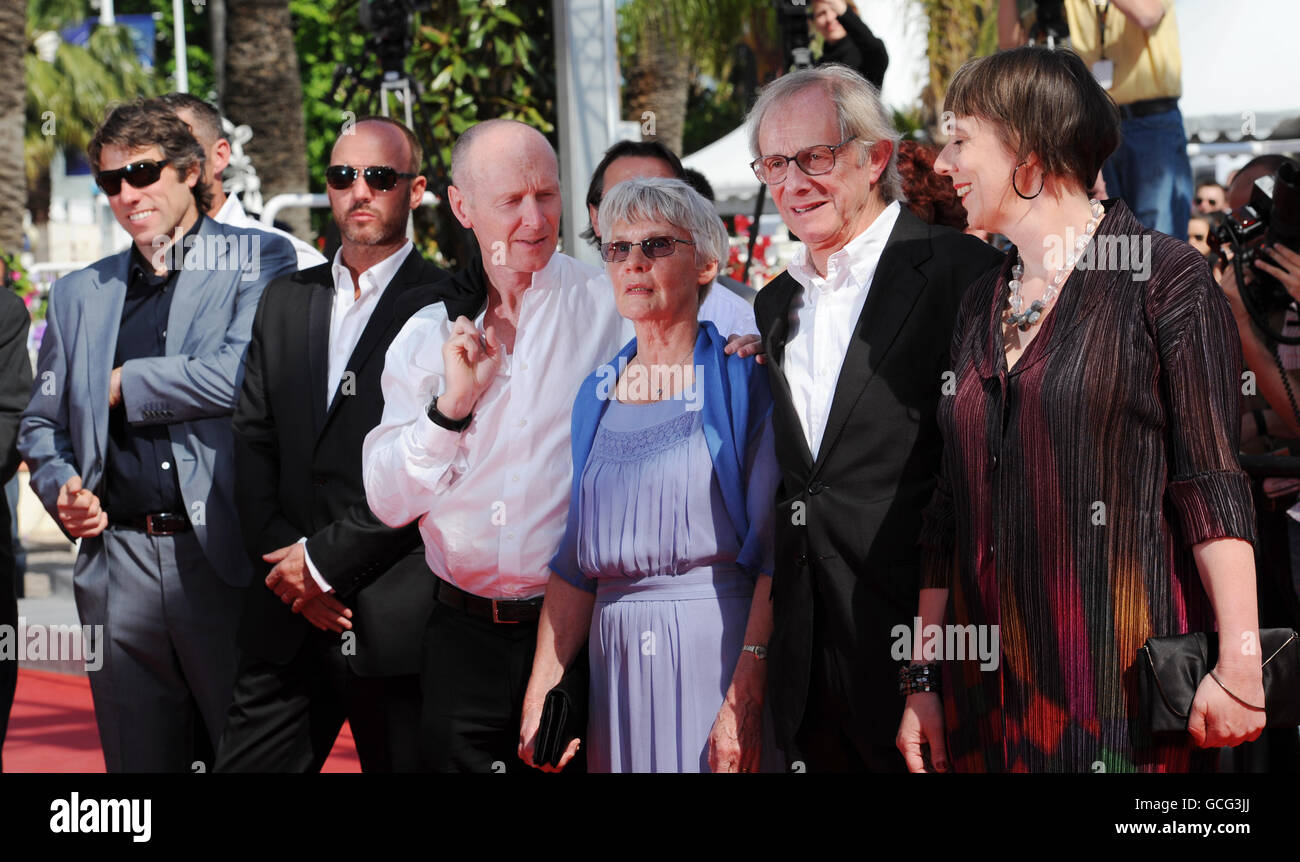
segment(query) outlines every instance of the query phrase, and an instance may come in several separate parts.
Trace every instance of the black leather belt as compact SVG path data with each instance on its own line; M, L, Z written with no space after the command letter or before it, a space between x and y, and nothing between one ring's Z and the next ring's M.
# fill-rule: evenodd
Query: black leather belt
M488 599L466 592L439 578L436 585L435 593L438 600L471 616L495 623L507 624L530 623L538 620L543 601L542 597L525 600L512 600Z
M1178 98L1160 98L1139 101L1118 106L1123 119L1140 118L1168 112L1174 110L1178 104Z
M116 519L110 513L109 522L114 526L142 530L152 536L164 536L188 531L192 529L192 524L185 513L155 513L134 517Z

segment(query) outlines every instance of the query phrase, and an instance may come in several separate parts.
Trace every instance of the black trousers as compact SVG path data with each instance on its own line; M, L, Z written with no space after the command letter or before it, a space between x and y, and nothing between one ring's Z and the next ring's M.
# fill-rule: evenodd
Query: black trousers
M840 685L841 673L836 652L827 646L821 596L818 592L814 597L814 622L809 691L803 719L793 741L784 750L787 770L802 772L861 772L906 773L906 763L895 745L870 739L852 716L848 700ZM896 698L892 702L881 707L900 709L896 692L884 692L885 696Z
M542 774L517 758L522 703L532 668L538 623L500 624L477 618L439 602L432 612L426 629L421 679L422 693L421 723L427 769L437 772L458 772ZM582 751L565 769L566 773L586 770Z
M360 677L351 669L340 647L339 635L313 629L296 656L284 666L247 655L242 656L232 703L216 757L215 772L318 772L330 753L345 719L349 721L363 772L411 772L420 770L419 721L419 676Z

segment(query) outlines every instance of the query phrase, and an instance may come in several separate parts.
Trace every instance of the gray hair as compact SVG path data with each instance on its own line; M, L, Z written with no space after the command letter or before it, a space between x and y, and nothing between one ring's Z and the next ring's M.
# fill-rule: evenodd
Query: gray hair
M906 200L897 163L898 147L901 137L880 100L877 88L856 72L843 65L829 64L784 75L763 89L746 120L750 148L754 158L762 155L759 145L759 131L767 113L776 106L790 103L793 98L810 89L820 88L835 105L841 140L852 137L858 139L859 166L865 162L867 149L870 145L883 140L891 141L892 150L889 160L877 186L886 202Z
M721 220L711 204L682 179L656 178L630 179L613 187L604 194L598 213L598 221L601 237L608 238L615 222L662 221L688 231L694 244L696 265L702 267L716 261L720 267L725 265L729 249L728 236Z

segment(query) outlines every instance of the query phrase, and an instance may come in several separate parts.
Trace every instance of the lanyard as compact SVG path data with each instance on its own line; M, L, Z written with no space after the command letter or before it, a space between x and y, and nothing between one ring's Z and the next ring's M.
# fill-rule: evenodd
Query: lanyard
M1093 0L1096 11L1098 24L1098 39L1100 54L1099 60L1106 60L1105 45L1105 35L1106 21L1110 4L1109 0Z

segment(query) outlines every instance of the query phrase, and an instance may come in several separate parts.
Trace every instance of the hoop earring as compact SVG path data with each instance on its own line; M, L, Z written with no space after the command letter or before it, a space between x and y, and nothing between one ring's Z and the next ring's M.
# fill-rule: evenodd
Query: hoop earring
M1045 180L1045 174L1040 179L1040 188L1032 195L1026 195L1020 192L1016 183L1019 167L1025 166L1023 162L1015 167L1013 171L1012 182L1013 189L1018 196L1025 200L1031 200L1037 197L1042 192Z

